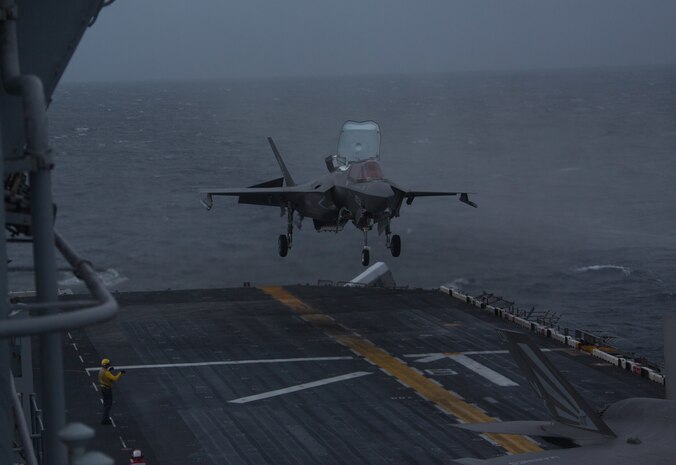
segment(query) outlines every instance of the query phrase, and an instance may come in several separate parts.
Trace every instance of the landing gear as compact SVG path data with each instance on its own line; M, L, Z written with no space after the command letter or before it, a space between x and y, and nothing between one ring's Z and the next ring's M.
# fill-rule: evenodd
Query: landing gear
M287 235L279 235L278 240L278 251L280 257L287 257L288 251L292 246L293 226L293 213L294 211L290 203L286 209L287 213Z
M370 250L368 247L364 247L362 251L361 258L361 262L363 266L368 266L370 262Z
M393 257L397 257L400 255L401 251L401 240L399 235L393 235L390 242L390 251Z
M364 238L364 245L361 256L361 262L363 266L368 266L370 262L370 248L368 245L368 238L367 236L368 228L363 228Z
M278 250L280 257L286 257L288 253L289 246L289 242L287 236L282 234L283 235L279 235L278 240Z
M399 235L391 235L389 223L386 228L386 246L390 251L393 257L398 257L401 252L401 240Z

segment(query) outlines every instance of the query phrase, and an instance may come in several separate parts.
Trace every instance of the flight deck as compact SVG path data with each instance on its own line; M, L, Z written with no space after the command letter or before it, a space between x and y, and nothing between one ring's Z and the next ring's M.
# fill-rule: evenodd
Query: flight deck
M437 291L316 286L272 287L117 293L121 313L111 322L68 333L64 340L68 420L84 422L95 427L97 435L90 446L114 457L117 463L127 463L132 449L142 448L150 464L445 464L462 457L485 458L557 447L538 438L493 434L480 435L452 427L458 423L517 420L548 420L545 411L501 341L497 329L525 330ZM597 408L628 397L664 397L664 387L534 333L533 338L586 399ZM100 425L102 407L96 377L101 358L128 372L114 385L113 426Z

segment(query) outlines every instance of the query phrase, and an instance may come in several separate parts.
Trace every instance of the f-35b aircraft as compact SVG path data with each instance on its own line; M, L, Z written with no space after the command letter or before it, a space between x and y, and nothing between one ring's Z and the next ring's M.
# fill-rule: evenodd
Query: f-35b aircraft
M372 121L360 122L348 121L343 126L338 145L338 153L324 159L329 173L306 184L296 184L272 139L267 139L283 173L282 177L246 188L200 189L201 202L209 211L213 205L213 196L239 196L239 203L280 207L282 214L287 216L287 233L279 236L278 243L279 256L285 257L292 245L295 211L298 219L295 223L299 229L304 216L311 218L317 231L340 231L349 220L362 231L365 239L360 262L365 266L369 265L370 257L367 234L375 225L379 234L386 233L386 246L394 257L399 257L401 250L401 236L391 233L391 220L400 215L400 208L404 200L410 205L416 197L435 196L459 196L460 201L474 207L478 206L469 200L468 193L412 190L402 187L384 177L379 161L380 131L378 124Z

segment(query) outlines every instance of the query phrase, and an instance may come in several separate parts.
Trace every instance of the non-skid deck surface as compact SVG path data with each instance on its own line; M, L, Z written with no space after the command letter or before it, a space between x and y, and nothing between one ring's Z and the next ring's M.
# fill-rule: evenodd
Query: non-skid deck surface
M449 463L452 458L471 457L481 458L553 446L518 436L481 436L452 427L460 421L547 419L542 407L497 336L497 328L517 329L500 320L479 312L439 292L298 286L284 287L155 292L118 294L122 309L113 322L70 333L65 339L65 355L68 421L82 421L95 427L97 435L91 446L113 456L120 463L126 463L134 447L142 448L151 464L422 464ZM550 348L549 356L591 403L599 408L628 396L662 397L662 387L535 336L542 346ZM126 367L127 373L116 385L112 417L116 426L99 426L101 409L95 371L102 357L110 358L116 367Z

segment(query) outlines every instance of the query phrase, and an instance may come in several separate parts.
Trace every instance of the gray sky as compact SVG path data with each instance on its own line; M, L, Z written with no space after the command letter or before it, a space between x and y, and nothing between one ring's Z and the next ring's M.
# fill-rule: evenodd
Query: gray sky
M242 0L238 2L221 0L119 0L102 11L96 24L88 30L65 75L65 81L217 78L221 77L407 73L485 69L537 68L676 63L676 0L408 0Z

